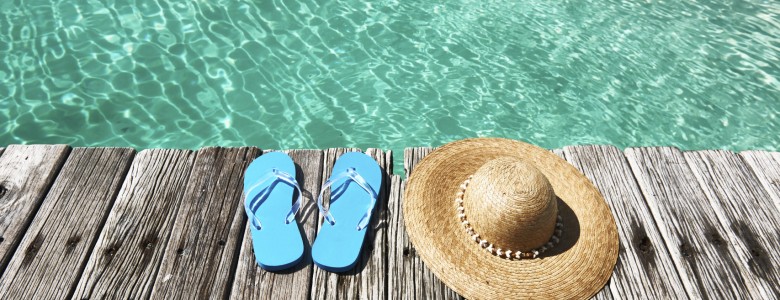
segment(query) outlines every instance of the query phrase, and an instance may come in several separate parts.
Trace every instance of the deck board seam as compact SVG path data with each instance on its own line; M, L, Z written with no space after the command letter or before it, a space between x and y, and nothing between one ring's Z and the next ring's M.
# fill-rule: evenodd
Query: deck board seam
M626 152L629 148L617 150L622 154L620 158L631 174L630 180L626 175L625 181L633 184L638 192L635 205L640 206L649 212L649 220L652 224L646 224L648 230L654 230L659 234L663 250L655 248L659 255L672 257L673 250L680 248L675 237L680 229L662 225L678 222L681 215L674 210L669 211L657 203L651 205L651 199L669 197L663 189L652 182L653 178L663 175L677 175L680 181L689 172L696 183L689 183L689 189L695 192L701 192L706 203L712 207L713 215L717 221L713 225L726 228L724 237L732 238L739 233L730 228L730 217L733 213L728 204L739 205L736 200L726 203L719 202L717 198L726 197L728 193L722 195L718 192L711 195L707 190L713 188L707 184L710 180L697 175L697 169L716 179L719 168L704 155L705 164L700 165L688 158L689 151L678 151L683 161L660 160L642 165L639 161L629 159ZM383 215L376 216L378 225L373 230L379 230L384 226L381 238L374 240L373 251L383 250L384 257L373 265L384 270L388 275L392 272L399 271L395 276L404 276L401 281L412 280L406 288L414 290L413 294L417 296L425 295L436 298L445 298L451 296L446 286L435 285L436 278L417 256L406 263L394 256L400 249L391 249L391 242L398 241L392 247L402 246L404 231L390 230L390 224L398 216L398 222L403 223L402 205L397 206L399 211L391 210L390 198L397 197L399 202L403 203L404 188L409 176L421 159L427 155L432 148L419 148L407 148L404 152L404 171L408 171L406 179L392 173L392 151L375 150L372 156L386 165L383 175L383 192L380 196L383 200ZM404 295L390 289L391 285L395 288L403 288L404 283L393 283L394 279L389 276L380 276L381 280L373 280L374 275L363 272L356 278L348 278L355 275L330 274L322 271L320 275L321 285L315 287L317 276L316 265L308 274L309 285L305 285L304 298L312 299L315 295L327 297L332 294L340 298L350 296L361 298L376 295L384 299L392 299L396 294ZM76 280L68 289L66 293L69 298L74 296L81 281L86 278L109 276L105 274L99 275L101 268L87 274L87 267L91 257L98 255L98 238L106 231L108 218L116 208L116 202L125 184L138 179L133 177L130 171L137 158L138 151L133 150L128 159L129 161L118 176L119 187L110 194L105 213L97 223L96 236L89 245L84 245L87 259L81 262L74 270ZM28 211L30 216L20 226L20 235L23 239L30 231L34 219L40 213L45 201L52 193L55 183L60 179L65 164L73 155L74 148L67 146L55 167L51 168L51 180L44 188L40 188L40 197L38 203ZM189 157L166 157L164 171L133 185L142 185L149 184L151 189L157 189L175 184L170 177L161 179L162 174L177 169L172 167L180 161L191 161L192 165L186 173L182 174L183 190L190 184L196 171L194 164L202 154L198 150ZM242 244L248 232L244 230L247 225L247 218L241 211L239 232L234 246L225 288L221 298L241 297L240 290L235 296L232 288L238 281L238 270L241 260ZM682 286L679 296L684 295L691 299L716 295L718 293L698 295L697 291L702 288L698 273L692 273L686 269L687 265L678 258L671 259L671 265L666 274L674 274L679 276ZM98 290L106 286L126 285L137 286L154 286L163 265L159 262L148 277L114 278L99 285L92 285L92 290ZM756 187L770 195L776 195L776 191L767 186L762 175L742 153L729 152L737 157L745 176L755 181ZM319 157L321 181L320 185L332 171L333 163L341 152L355 150L351 148L332 148L319 151L323 154ZM737 256L735 263L739 274L752 278L743 278L744 287L751 288L750 280L757 279L757 275L750 272L747 265L742 264L743 260ZM9 250L11 254L0 271L0 275L8 272L10 263L22 249L21 237ZM626 295L620 295L620 289L612 285L612 279L607 283L608 295L618 300ZM673 166L673 169L685 171L680 173L663 171L655 167L668 164L679 164L684 166ZM176 244L173 238L169 238L157 246L166 249ZM183 199L179 199L179 203L168 213L176 216L182 209ZM309 214L310 218L316 216L317 220L314 230L314 237L322 223L317 214ZM269 280L258 272L252 282L259 282ZM393 195L395 176L400 190L400 195ZM217 198L228 196L228 191L220 187ZM139 296L148 298L153 295L155 288L148 288L147 293ZM683 231L694 230L696 226L681 224ZM268 286L268 292L281 291L283 287ZM371 264L373 256L378 253L374 252L366 258L365 264ZM169 235L179 220L174 217L169 230ZM51 233L60 239L67 236L59 231ZM563 151L557 151L566 162L570 159ZM701 247L696 240L687 242L692 243L695 248ZM384 284L383 290L379 291L380 288L369 283ZM630 149L651 148L673 148L671 147L639 147ZM701 266L705 269L709 268L712 273L714 265ZM143 216L138 222L144 222L151 217ZM770 156L774 162L780 163L776 156ZM122 263L122 258L116 257L115 263ZM407 274L404 265L411 269L411 274ZM373 148L369 148L361 152L368 154ZM329 163L328 153L334 155ZM397 270L390 270L391 266L401 268ZM0 146L0 158L4 153ZM312 195L312 201L316 201L316 195ZM231 174L241 170L230 170ZM640 179L649 175L651 179ZM755 295L752 292L743 296ZM219 203L211 203L208 205L219 205ZM79 177L79 182L86 180ZM369 289L364 289L367 282ZM779 208L770 204L770 207ZM424 294L417 295L418 291ZM126 296L134 294L121 294ZM772 201L771 196L767 201Z
M138 152L134 149L131 154L128 162L124 168L121 176L122 180L117 183L119 188L117 187L110 198L110 202L107 206L103 216L100 222L100 228L97 229L95 233L95 237L89 246L85 256L86 257L78 268L78 276L74 280L67 294L67 298L72 298L74 294L79 282L84 275L84 272L91 256L92 256L98 241L98 238L104 229L109 216L114 207L115 202L121 190L121 187L127 178L128 174L137 153Z
M245 236L245 231L243 230L247 225L247 219L245 213L243 213L243 205L244 201L243 192L242 193L242 198L239 202L240 206L237 210L241 210L240 215L240 226L238 227L239 233L236 239L233 251L233 258L229 269L228 276L225 289L223 293L223 299L230 299L232 292L232 288L235 283L238 267L240 260L241 247ZM262 155L263 150L258 147L258 157Z
M762 276L755 273L750 262L757 258L746 254L752 251L765 251L763 250L753 250L750 242L745 240L745 232L741 232L735 224L740 224L742 214L747 214L753 218L745 221L749 233L747 238L757 239L758 247L765 245L764 238L770 239L771 234L767 235L760 231L760 222L775 224L772 220L777 220L777 212L772 210L773 205L769 203L770 208L763 214L749 214L749 208L760 210L761 203L752 207L749 201L743 203L744 199L738 196L730 197L728 192L732 187L740 189L737 193L745 195L772 198L759 181L753 172L749 171L750 167L742 160L737 158L733 161L736 165L729 165L729 160L739 156L733 152L720 150L704 150L700 151L686 151L684 157L703 191L707 200L712 207L716 217L721 227L731 229L727 233L736 254L738 266L744 277L755 279L754 281L745 281L746 285L755 287L761 297L769 298L773 295L778 296L778 290L771 283L778 275L771 274ZM770 264L778 258L766 253L761 256L768 261L764 262ZM724 176L720 171L724 168L729 168L734 173ZM708 179L705 175L711 176L712 185L708 185ZM702 167L697 167L697 160L701 162ZM774 244L773 240L767 240L767 244ZM731 179L739 180L732 185ZM759 229L759 232L753 232L752 229ZM759 228L753 228L749 225L755 225ZM766 193L762 195L755 194L762 192Z
M21 225L20 229L19 238L15 241L10 241L13 243L9 248L8 254L6 259L0 261L0 277L4 274L12 259L20 249L19 248L23 239L44 201L49 194L53 186L60 174L61 170L71 153L73 147L67 146L64 153L55 164L55 167L52 174L52 178L48 184L44 188L43 192L36 202L35 206L30 211L28 217Z
M739 158L747 167L754 176L754 177L758 179L758 184L767 192L770 197L770 201L774 202L774 207L780 212L780 201L775 201L776 198L780 198L780 194L777 194L773 188L767 184L771 185L775 182L770 182L766 183L761 179L766 177L766 174L760 173L758 169L754 167L752 163L746 158L746 155L750 155L752 151L743 151L737 154ZM779 152L764 151L769 154L769 159L770 159L780 166L780 159L780 155L776 156L771 154L774 153L780 154ZM780 188L780 181L776 183Z
M669 257L673 257L671 254L671 247L680 245L674 245L674 242L668 238L672 233L668 232L658 224L664 223L660 217L661 213L659 208L650 204L645 195L654 193L648 189L652 188L640 183L637 174L638 168L648 166L638 166L629 159L626 151L630 148L625 148L623 151L623 155L627 161L632 174L637 182L637 184L648 208L651 216L665 245L665 247L669 253ZM672 258L672 263L680 278L687 295L691 299L696 299L704 296L693 293L694 288L689 285L696 284L701 284L698 279L689 277L680 267L682 267ZM631 149L640 149L646 147L636 147ZM697 289L703 289L699 285Z
M638 196L642 199L641 203L647 210L650 214L652 225L656 232L658 232L664 244L663 243L664 254L668 257L672 257L671 251L668 246L670 242L666 240L666 235L662 234L662 230L658 223L663 220L659 220L656 214L654 214L647 199L646 191L641 184L634 169L625 154L626 147L620 151L622 160L626 165L631 174L631 179L640 192ZM672 259L672 266L677 274L681 282L682 280L682 271ZM696 299L695 295L692 295L688 289L684 289L685 293L689 299ZM614 295L616 299L620 299L622 295ZM684 283L682 287L685 287Z
M173 230L175 228L175 224L178 220L178 218L174 217L170 225L168 239L166 240L164 245L160 244L160 249L163 249L160 255L159 261L153 269L155 269L146 278L136 277L136 280L146 280L148 285L152 287L148 289L145 299L150 299L155 289L155 282L162 265L162 261L164 257L164 252L168 247L171 242ZM181 195L176 199L179 203L176 204L174 209L170 213L176 217L184 201L187 201L182 197L184 197L192 175L194 171L195 163L199 155L199 151L195 151L189 150L191 157L182 158L177 156L172 158L177 160L181 159L190 161L190 166L185 177L181 179L182 184L181 187L182 191L180 191ZM155 184L161 183L158 178L165 173L161 172L157 174L157 178L154 180ZM167 164L166 169L174 168L172 167L176 164ZM170 177L168 177L165 184L167 184L169 180L174 180ZM172 157L168 157L165 161L169 161Z

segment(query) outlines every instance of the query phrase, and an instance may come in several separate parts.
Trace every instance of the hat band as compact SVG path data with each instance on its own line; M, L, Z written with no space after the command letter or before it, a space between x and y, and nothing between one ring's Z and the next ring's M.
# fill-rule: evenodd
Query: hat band
M490 253L501 258L510 259L536 258L542 253L554 247L559 242L562 232L563 225L561 216L558 213L557 221L554 233L548 242L544 245L528 252L517 251L513 251L509 249L503 250L484 239L480 238L480 234L476 233L467 219L463 205L463 197L473 175L471 175L460 185L460 189L457 193L455 198L457 217L473 241Z

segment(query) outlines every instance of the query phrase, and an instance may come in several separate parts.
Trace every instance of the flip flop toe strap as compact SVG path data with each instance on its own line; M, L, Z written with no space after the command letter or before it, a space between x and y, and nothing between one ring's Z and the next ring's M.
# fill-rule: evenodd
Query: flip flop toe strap
M275 186L278 182L282 182L295 188L298 192L298 196L296 200L293 204L290 211L285 218L285 223L288 224L294 220L295 216L301 205L302 195L301 189L294 177L292 177L289 173L276 169L272 169L272 171L265 174L248 189L245 196L246 198L244 202L246 213L252 224L257 230L261 229L261 223L255 214L255 213L268 197ZM250 199L251 192L259 187L264 185L270 181L272 181L266 186L254 197Z
M324 208L323 201L324 192L335 183L343 179L347 179L342 184L335 188L331 189L331 194L330 199L336 199L345 192L350 181L355 183L368 193L370 200L369 206L366 212L359 221L357 228L358 231L362 230L368 226L372 212L378 196L375 191L371 186L360 174L356 172L354 168L348 168L348 169L331 178L324 183L317 200L317 204L321 214L325 216L325 221L331 225L335 225L336 220L328 210Z

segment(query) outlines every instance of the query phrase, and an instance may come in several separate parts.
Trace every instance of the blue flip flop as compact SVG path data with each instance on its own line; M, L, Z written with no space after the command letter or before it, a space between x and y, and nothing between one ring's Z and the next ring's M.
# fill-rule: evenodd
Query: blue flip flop
M248 218L256 261L264 269L271 271L286 269L295 265L302 259L304 250L302 236L294 216L301 206L302 191L295 178L296 171L294 162L289 156L281 152L271 152L262 155L253 161L245 171L244 183L245 209ZM297 190L298 195L296 201L292 203L293 194Z
M374 159L369 156L359 152L349 152L339 157L335 163L331 177L326 181L321 190L317 202L321 214L325 218L312 247L312 257L316 265L325 270L333 272L341 272L346 271L354 267L358 259L366 233L370 228L370 219L379 194L382 181L382 171ZM327 188L331 188L329 209L325 210L323 206L323 194Z

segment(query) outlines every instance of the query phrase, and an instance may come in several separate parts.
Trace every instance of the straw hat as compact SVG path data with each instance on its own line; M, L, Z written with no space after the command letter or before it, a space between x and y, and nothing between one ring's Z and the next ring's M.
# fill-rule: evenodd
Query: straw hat
M445 284L466 298L489 299L523 298L556 299L589 298L600 290L610 277L618 256L618 237L614 219L600 193L584 175L550 151L518 141L493 138L476 138L449 143L427 155L415 168L406 185L403 207L406 230L421 259Z

